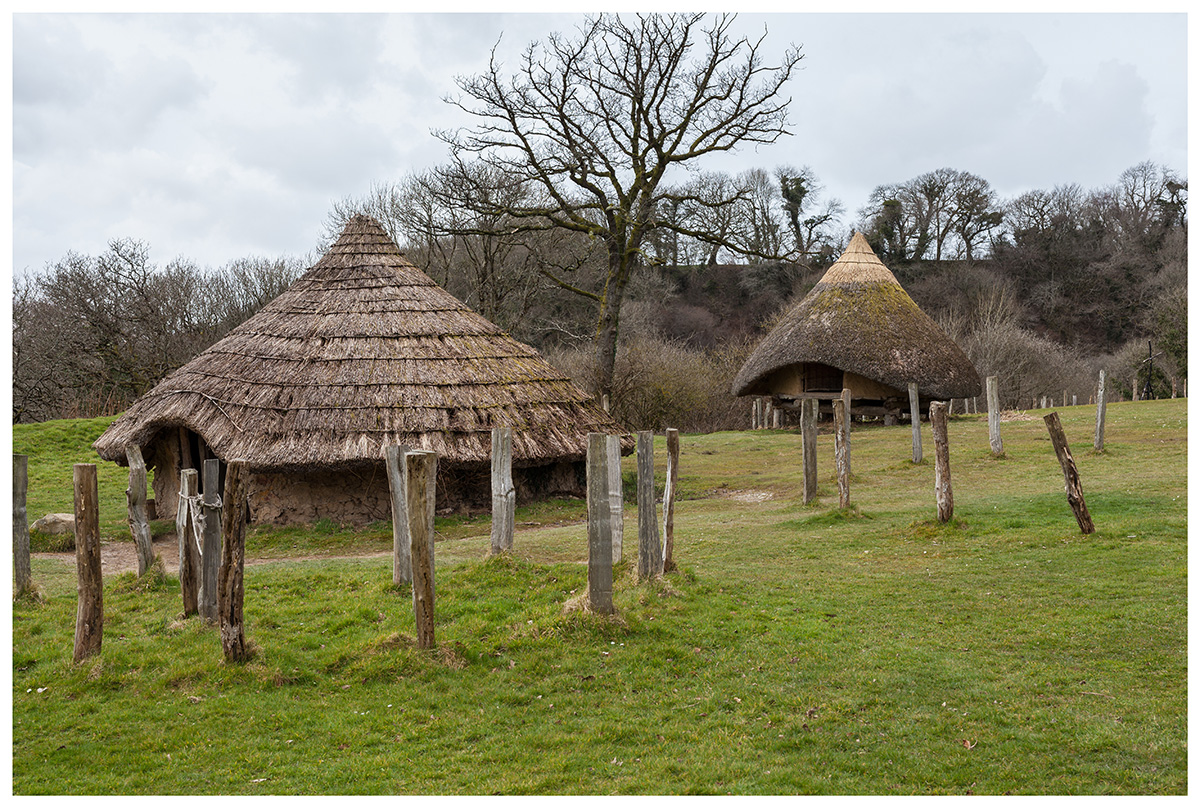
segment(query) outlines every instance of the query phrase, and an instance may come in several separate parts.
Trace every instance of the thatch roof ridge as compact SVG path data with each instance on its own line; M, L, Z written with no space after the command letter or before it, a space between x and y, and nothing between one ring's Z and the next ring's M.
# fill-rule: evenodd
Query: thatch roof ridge
M115 421L94 445L102 458L122 462L126 444L146 445L163 426L184 426L200 434L219 457L241 459L257 470L348 467L380 463L383 445L394 443L437 452L448 462L479 463L489 458L492 426L514 426L514 461L517 465L585 457L587 431L620 432L620 427L558 369L445 291L409 262L374 219L355 217L327 253L282 294L197 357L162 380Z
M855 233L846 251L802 300L792 307L753 352L736 377L732 387L734 395L768 394L763 384L772 373L792 364L817 363L832 366L905 390L909 382L916 382L923 396L935 398L969 397L982 392L978 373L964 353L932 319L920 309L870 247L862 233Z

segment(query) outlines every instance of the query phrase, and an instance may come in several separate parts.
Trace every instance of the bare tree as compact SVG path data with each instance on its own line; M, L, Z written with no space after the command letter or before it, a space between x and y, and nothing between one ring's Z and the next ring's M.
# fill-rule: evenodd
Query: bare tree
M509 208L475 199L469 201L477 210L504 212L516 229L562 229L586 235L604 246L608 268L599 287L588 289L555 275L558 285L593 301L597 311L596 344L600 393L611 393L621 307L632 274L645 263L644 248L653 230L675 226L657 215L670 196L665 190L669 171L745 143L772 143L786 132L788 99L780 95L802 55L790 48L776 67L766 65L760 52L764 39L735 38L730 29L735 18L723 14L702 30L700 14L638 15L634 24L617 15L591 16L572 39L552 33L544 43L528 45L516 73L505 76L494 52L485 73L457 80L464 96L449 101L479 119L475 127L441 135L459 163L474 158L537 189L533 200Z

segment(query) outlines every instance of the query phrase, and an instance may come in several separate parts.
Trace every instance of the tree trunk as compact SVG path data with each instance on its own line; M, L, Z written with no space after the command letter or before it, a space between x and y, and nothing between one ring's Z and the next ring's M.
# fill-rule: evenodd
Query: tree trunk
M100 549L98 489L96 466L92 464L75 464L73 474L77 570L78 580L78 601L73 658L75 664L101 651L103 630L102 579Z
M614 611L612 603L614 544L611 528L612 507L608 466L610 459L608 438L600 433L589 433L586 465L587 475L588 561L588 608L599 614L610 614Z
M228 463L222 499L222 527L223 541L222 558L218 576L218 596L219 628L224 658L229 662L242 662L251 658L250 650L245 638L243 622L245 539L247 517L246 480L248 476L243 463L237 461Z

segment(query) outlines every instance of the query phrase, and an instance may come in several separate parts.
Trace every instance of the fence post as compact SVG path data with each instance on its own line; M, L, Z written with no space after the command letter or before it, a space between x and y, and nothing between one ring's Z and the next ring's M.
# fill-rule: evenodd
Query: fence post
M851 391L844 387L841 392L840 397L843 402L844 408L844 418L842 428L844 433L846 473L848 478L851 472L851 443L850 439L852 416L852 408Z
M623 484L621 468L621 439L619 435L606 435L607 463L607 486L610 511L611 547L611 563L616 564L622 560L623 546Z
M667 448L667 468L663 502L664 531L663 546L663 572L675 570L673 558L674 534L674 509L678 483L678 467L680 450L679 433L677 429L670 428L666 430ZM781 410L776 409L777 416Z
M247 520L246 481L248 475L243 462L232 461L227 464L225 484L222 495L222 541L221 563L218 575L218 613L219 630L224 658L229 662L243 662L250 658L251 652L245 638L243 617L244 593L245 536Z
M988 415L989 437L991 451L994 456L999 456L1004 453L1002 440L1000 432L1000 408L998 390L998 376L992 375L986 378Z
M515 521L515 490L512 477L512 427L498 427L492 429L492 454L491 475L492 497L491 552L495 554L512 550L514 537Z
M14 454L13 495L13 541L15 584L16 596L20 597L32 589L32 583L30 553L30 539L27 516L28 466L28 456L23 454Z
M413 585L412 592L418 648L429 649L435 647L434 622L435 581L434 576L434 518L436 503L436 486L437 453L416 450L405 455L407 474L407 510L409 517Z
M834 399L835 441L835 464L839 494L839 507L843 509L850 507L849 474L849 461L848 430L846 423L848 416L844 398Z
M803 398L801 405L802 452L804 481L803 503L807 505L816 497L817 487L817 453L816 449L817 439L817 400L810 398Z
M953 499L950 473L947 416L945 402L932 402L930 406L930 418L935 448L935 491L939 523L949 522L953 515Z
M637 433L638 497L639 550L638 567L638 580L656 576L662 574L663 552L658 533L658 525L656 512L653 463L654 459L653 432L641 431Z
M404 458L410 447L395 445L387 445L384 450L386 470L389 486L393 535L393 586L399 586L412 581L411 542L409 534L409 520L407 506L406 466Z
M1084 499L1079 475L1057 412L1052 412L1044 417L1054 448L1064 474L1066 495L1069 503L1074 513L1082 533L1087 534L1093 533L1095 529Z
M102 579L99 530L98 489L96 464L74 464L73 471L74 504L78 590L77 618L74 638L73 661L77 663L101 651L103 630Z
M1104 448L1106 404L1105 399L1105 370L1101 369L1099 372L1099 380L1096 398L1097 404L1096 420L1094 442L1094 450L1098 452L1102 452Z
M588 433L587 470L588 562L588 587L587 592L588 608L597 613L612 614L613 562L614 542L611 529L611 517L612 509L609 464L609 437L601 433Z
M917 465L923 462L923 456L921 438L918 388L916 382L909 382L908 391L912 432L912 462Z
M220 459L208 458L203 461L202 477L203 499L203 520L199 606L200 616L208 622L215 623L218 619L218 581L222 542L222 505L220 493Z
M181 471L179 502L176 520L176 524L179 543L179 576L185 617L198 613L198 597L200 570L200 562L195 525L199 515L196 501L198 472L193 468L186 468Z
M146 505L147 470L141 450L137 445L128 445L126 449L126 456L129 469L129 486L126 491L128 517L138 563L138 577L143 576L153 563L153 550Z

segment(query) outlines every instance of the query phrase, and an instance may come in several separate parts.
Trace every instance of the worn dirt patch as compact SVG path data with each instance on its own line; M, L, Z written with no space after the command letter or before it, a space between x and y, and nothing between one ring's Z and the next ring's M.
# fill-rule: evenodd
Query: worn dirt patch
M715 497L726 499L731 499L739 502L752 503L758 503L767 501L774 498L774 493L763 490L741 490L719 489L714 492Z

